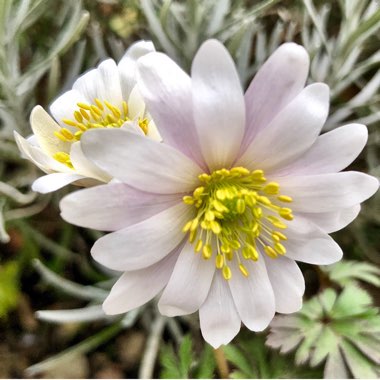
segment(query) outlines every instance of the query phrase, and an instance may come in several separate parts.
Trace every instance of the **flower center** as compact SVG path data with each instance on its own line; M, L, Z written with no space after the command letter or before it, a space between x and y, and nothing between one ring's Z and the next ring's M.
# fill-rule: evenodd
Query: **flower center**
M280 231L287 228L285 221L293 220L292 210L282 204L292 202L292 197L279 194L280 186L275 182L268 182L262 170L250 171L243 167L235 167L229 170L225 169L216 170L211 174L203 173L198 178L203 184L195 189L192 196L186 195L183 199L184 203L195 206L196 216L187 222L182 231L189 232L189 242L193 244L195 252L202 252L203 259L207 260L215 256L215 267L221 270L224 278L228 281L232 275L229 263L233 260L237 260L239 268L242 274L247 277L249 273L243 261L248 260L258 261L260 250L273 259L286 253L285 247L280 242L288 238Z
M83 133L91 129L100 128L119 128L127 121L131 120L129 116L127 103L123 100L121 108L118 107L105 100L94 99L94 104L77 103L78 109L74 111L72 119L61 119L69 128L64 127L54 133L54 135L62 141L72 143L80 140ZM66 152L59 152L54 155L55 159L71 168L73 168L70 157L70 154ZM148 126L149 120L146 118L139 118L138 123L144 134L148 134Z

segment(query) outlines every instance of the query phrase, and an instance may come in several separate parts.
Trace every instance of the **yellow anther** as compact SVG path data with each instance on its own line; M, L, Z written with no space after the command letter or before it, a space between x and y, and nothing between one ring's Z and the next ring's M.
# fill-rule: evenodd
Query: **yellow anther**
M81 137L83 133L82 131L77 131L76 133L75 131L74 137L77 141L80 140Z
M189 196L184 196L183 198L183 202L186 204L190 205L194 204L194 200L193 197Z
M264 196L259 196L258 199L259 202L267 206L271 205L271 202L268 197Z
M125 118L128 114L128 106L126 102L124 101L123 100L122 105Z
M200 252L202 248L203 244L203 241L199 239L196 244L195 247L195 252Z
M250 276L249 275L249 273L247 269L243 264L239 264L239 268L242 274L246 277Z
M202 196L205 189L203 186L199 186L201 187L196 188L193 193L193 196L196 198L198 198Z
M197 234L197 230L192 230L191 232L190 230L189 238L189 242L192 243L195 241Z
M246 206L246 205L243 199L238 199L236 205L236 210L239 214L243 214L245 212Z
M278 222L274 222L272 223L273 225L274 226L280 229L286 229L287 227L287 225L279 221Z
M61 128L60 132L67 140L71 140L74 138L74 134L73 136L72 132L65 128Z
M286 248L280 243L276 243L274 246L274 250L279 254L281 255L285 255L286 251Z
M263 177L264 173L262 170L256 170L251 172L251 177L254 179L261 179Z
M232 261L233 257L233 253L234 252L230 251L225 254L228 261Z
M230 170L231 173L236 173L241 175L242 176L246 176L250 174L250 171L247 169L243 167L235 167Z
M220 248L223 253L227 253L231 252L231 248L227 245L223 244Z
M231 240L229 243L231 248L235 249L239 249L241 246L241 245L238 240Z
M98 115L101 116L102 114L102 110L98 107L94 105L91 105L91 111L92 111Z
M223 200L226 199L226 191L222 189L220 189L216 191L216 196L219 200Z
M262 208L260 207L256 207L253 209L253 213L256 219L260 219L262 217L263 213Z
M286 234L285 236L283 233L282 233L278 231L274 231L273 234L274 235L278 236L281 240L287 240Z
M214 221L215 219L215 213L213 211L207 210L209 211L206 211L205 215L205 219L208 221Z
M277 182L271 182L264 186L263 191L268 194L273 195L278 194L280 186L279 185Z
M198 178L200 181L205 182L209 181L211 179L210 175L209 175L205 173L204 173L200 175L199 174Z
M91 106L85 103L79 102L78 101L77 105L79 108L84 109L89 111L90 109L91 111Z
M222 230L220 225L217 221L213 220L211 221L210 222L210 226L213 233L217 235L220 234L221 230Z
M198 218L194 218L192 221L190 228L190 231L195 231L197 228L199 224L199 220Z
M99 101L101 100L97 98L96 97L95 102L99 109L103 111L104 109L104 107L101 101Z
M63 152L59 152L54 154L54 158L58 161L62 163L65 163L70 162L70 155L67 153Z
M218 211L224 213L222 212L227 212L229 211L227 207L222 203L216 199L214 199L212 203L215 209Z
M224 263L224 259L223 255L219 254L217 254L215 258L215 265L217 269L221 269L223 267Z
M192 220L188 222L187 222L183 228L182 231L185 233L189 231L192 224Z
M78 111L77 110L74 112L74 116L77 121L77 122L82 123L83 119L83 118L82 114Z
M264 250L267 255L271 258L276 258L278 255L276 251L270 246L264 246Z
M91 116L90 118L89 114L86 112L87 111L81 108L79 111L83 117L84 118L87 120L90 120Z
M231 270L227 265L223 267L222 272L223 276L225 280L230 280L232 276Z
M62 122L70 126L74 126L74 128L77 124L78 123L74 121L69 119L64 118L63 120L62 118Z
M280 195L276 198L279 200L286 203L290 203L294 200L289 196L284 195Z
M203 246L202 253L203 258L207 260L211 258L212 254L212 249L210 244L207 244Z
M70 142L67 138L60 133L61 132L54 131L54 135L62 141L65 142Z

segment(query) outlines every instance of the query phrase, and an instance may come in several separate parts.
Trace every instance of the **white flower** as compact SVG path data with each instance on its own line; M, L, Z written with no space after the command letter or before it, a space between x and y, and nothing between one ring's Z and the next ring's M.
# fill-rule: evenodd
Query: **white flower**
M301 309L305 281L295 261L317 264L330 264L341 259L342 251L328 234L344 227L357 216L362 202L378 190L378 179L359 172L336 173L351 163L364 147L367 137L366 127L358 124L347 125L318 137L328 113L329 97L327 85L318 83L304 87L308 71L308 55L302 47L292 43L282 45L261 68L244 95L231 57L219 42L211 40L204 43L194 58L190 78L165 54L152 53L139 60L139 88L165 142L159 143L122 130L96 130L85 135L82 142L85 155L106 172L121 182L109 184L79 191L64 198L61 203L62 215L65 220L78 225L113 232L99 239L92 249L93 258L108 268L125 272L114 286L104 304L105 312L111 314L124 313L143 304L163 290L158 306L161 313L170 317L198 312L203 337L214 347L230 342L238 332L242 321L250 330L259 331L265 329L276 312L291 313Z
M112 59L105 60L96 68L91 70L76 80L71 90L67 91L52 103L50 110L55 120L40 106L36 106L32 111L30 118L31 126L34 134L26 140L15 131L15 139L23 155L45 172L49 174L36 180L32 186L33 190L43 193L51 192L73 182L86 186L109 181L112 177L86 159L82 152L80 143L81 137L87 130L97 128L127 128L159 140L158 133L145 108L144 102L136 87L136 62L138 58L155 50L152 42L140 41L131 46L117 65Z

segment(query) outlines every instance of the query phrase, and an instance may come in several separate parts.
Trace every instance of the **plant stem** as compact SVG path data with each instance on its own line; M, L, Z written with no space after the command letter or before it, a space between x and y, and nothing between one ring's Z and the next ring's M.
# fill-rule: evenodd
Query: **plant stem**
M218 347L220 348L213 350L220 378L227 379L229 378L229 367L222 347Z

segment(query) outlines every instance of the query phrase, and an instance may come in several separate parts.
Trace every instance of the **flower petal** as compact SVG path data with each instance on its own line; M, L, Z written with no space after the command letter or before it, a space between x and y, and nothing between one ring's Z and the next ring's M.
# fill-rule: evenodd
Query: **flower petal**
M149 301L159 293L167 283L171 274L181 246L178 246L174 252L155 264L149 267L135 271L125 272L119 279L112 288L108 296L103 304L103 309L106 314L113 315L127 312L140 306Z
M84 178L86 178L81 175L76 173L53 173L38 178L32 185L32 190L44 194L49 193L57 190L69 184Z
M176 263L168 284L165 289L159 301L158 306L160 313L167 316L172 316L185 315L193 313L199 309L208 295L215 270L214 262L211 260L204 260L200 254L195 254L193 246L188 243L186 243L181 252Z
M274 259L264 256L265 261L268 274L271 283L275 298L276 311L282 313L292 313L301 309L302 305L302 299L305 289L305 282L301 271L295 261L286 257L278 257Z
M114 177L143 191L159 193L178 193L191 191L198 182L198 175L203 171L187 157L169 146L121 129L100 129L86 132L81 138L82 149L87 157L102 169Z
M364 201L370 197L378 190L379 182L376 178L359 172L346 172L294 177L283 177L275 180L280 183L282 193L292 197L293 201L291 205L292 210L296 212L307 213L316 213L336 211L354 206Z
M80 142L77 142L73 144L72 143L70 153L70 158L75 170L77 173L90 178L94 178L99 180L103 182L107 182L111 180L112 177L110 176L102 170L97 167L94 163L86 158L82 151Z
M231 56L223 45L216 40L208 40L202 44L193 61L191 72L192 76L192 95L194 111L194 118L204 158L210 170L218 169L230 166L236 158L243 138L245 126L245 110L244 97L238 74Z
M51 156L58 152L68 152L70 147L70 143L66 143L61 140L54 135L54 132L58 132L61 128L41 106L37 106L33 108L30 117L30 123L38 143L42 150L47 154Z
M78 105L76 104L81 102L85 103L88 101L86 97L77 90L73 89L68 91L64 93L56 99L54 101L50 106L50 111L53 116L58 123L65 128L72 129L72 127L66 125L62 120L67 119L74 120L74 111L78 110Z
M353 162L363 149L367 141L368 133L366 126L359 124L349 124L333 130L318 137L316 141L306 153L285 167L276 172L276 175L286 175L291 173L293 175L304 175L319 174L339 172Z
M232 273L232 277L229 281L231 292L237 309L242 321L250 330L257 331L261 331L266 328L274 316L275 312L275 300L273 290L266 269L264 259L260 259L256 262L246 262L245 264L250 274L247 278L242 275L237 267L236 263L233 263Z
M145 107L144 99L142 97L139 91L137 86L135 86L131 91L128 100L128 112L130 119L134 120L135 119L144 117Z
M354 205L354 206L344 209L339 210L335 212L317 213L298 213L298 215L310 220L320 228L327 233L332 233L338 231L342 229L352 222L358 215L360 211L361 207L360 205Z
M179 202L179 195L159 195L140 191L121 183L110 183L106 185L102 185L87 189L79 190L64 197L60 203L61 215L63 219L72 224L88 228L104 231L115 231L132 225L140 222L173 206Z
M155 52L155 47L151 41L138 41L130 46L118 64L119 73L123 99L126 100L128 99L132 90L136 84L137 72L137 60L143 56L151 52Z
M326 119L328 114L329 102L329 90L327 85L320 83L316 83L307 87L292 101L256 136L243 155L239 160L239 165L247 167L254 167L266 170L272 170L283 166L290 162L306 151L315 142Z
M73 90L76 90L82 94L88 102L93 104L95 99L106 100L115 106L120 107L122 103L122 95L118 68L113 59L108 59L100 63L98 67L84 74L75 81L73 85Z
M205 167L193 118L191 83L190 77L174 62L164 54L160 53L151 53L141 58L138 63L138 81L139 89L144 99L148 109L165 143L177 148L204 168Z
M216 349L223 344L228 344L239 332L241 325L241 320L234 304L231 292L229 288L228 282L223 279L220 273L215 273L209 293L205 301L199 311L200 325L203 338Z
M242 147L243 153L257 134L268 125L281 110L301 92L305 84L309 68L309 59L308 54L303 47L294 43L285 43L278 48L261 67L253 79L245 94L246 114L247 127Z
M91 251L93 258L98 262L108 268L120 271L128 271L140 269L148 267L161 260L179 244L185 237L181 230L183 226L189 218L189 209L183 202L163 211L139 223L130 226L105 236L96 241Z

